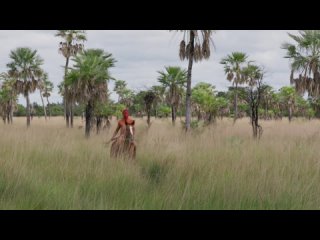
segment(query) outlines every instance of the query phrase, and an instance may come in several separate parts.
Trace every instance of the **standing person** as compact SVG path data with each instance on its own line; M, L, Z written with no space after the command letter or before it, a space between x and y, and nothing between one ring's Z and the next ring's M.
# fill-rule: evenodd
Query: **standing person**
M126 156L132 159L135 159L136 151L136 146L134 142L135 130L135 120L134 120L129 116L129 112L126 108L122 113L123 114L123 118L118 121L118 124L116 129L112 137L111 141L113 141L112 145L111 146L110 155L111 157L115 157ZM119 131L121 132L117 138L116 136Z

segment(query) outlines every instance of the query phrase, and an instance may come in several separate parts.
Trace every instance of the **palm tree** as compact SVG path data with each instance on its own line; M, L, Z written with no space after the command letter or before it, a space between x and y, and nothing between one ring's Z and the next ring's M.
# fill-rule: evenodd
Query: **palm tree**
M115 60L112 56L112 54L106 53L100 49L89 49L78 55L73 59L75 63L72 70L67 74L66 79L66 87L72 88L74 92L75 100L80 103L84 103L86 105L85 112L86 119L85 134L87 138L90 136L91 123L95 106L97 102L102 102L106 100L108 96L107 89L107 84L110 79L112 79L109 72L109 68L114 66Z
M77 55L77 53L82 52L84 48L84 45L80 43L83 42L87 40L86 35L86 31L82 30L58 30L55 36L60 37L64 40L64 42L60 42L59 47L59 53L61 53L66 59L65 69L65 73L64 78L66 77L68 70L69 61L70 57L73 57ZM69 127L69 124L72 128L73 126L73 105L72 98L73 100L72 94L65 88L63 92L64 93L63 98L64 96L65 112L66 122L66 126ZM72 101L67 101L70 100Z
M121 80L116 80L115 83L114 91L118 94L118 102L121 102L122 98L123 100L125 90L127 85L127 83L125 81Z
M147 116L147 122L149 128L151 124L150 122L151 110L152 104L155 99L156 98L155 93L154 94L151 90L147 92L146 93L144 97L144 100L146 108Z
M51 93L53 89L53 84L52 82L48 80L48 76L49 75L45 74L43 80L43 92L42 96L46 98L47 100L47 104L49 115L49 119L51 116L51 111L50 107L49 98L51 95Z
M17 104L17 92L15 88L15 79L10 76L10 74L6 72L0 74L0 78L3 81L1 87L0 92L1 90L1 107L3 115L7 117L7 122L12 124L13 122L13 112Z
M282 49L287 50L287 55L284 57L290 59L291 67L290 83L295 85L297 91L300 95L306 92L313 97L318 97L320 94L320 30L301 30L298 35L288 34L295 42L295 44L287 43L282 44ZM299 74L298 78L294 78L295 73Z
M15 78L15 87L18 93L22 93L26 99L27 127L31 126L30 125L30 103L29 94L34 92L38 86L38 81L35 77L43 70L39 67L43 64L43 61L37 53L37 50L33 50L29 48L18 48L10 52L10 57L13 61L7 64L7 66L9 69L9 74Z
M280 89L280 98L285 106L288 108L288 116L289 122L291 122L293 113L294 106L296 105L297 97L296 91L295 91L294 87L285 86Z
M253 132L253 136L256 140L256 138L260 138L262 134L262 128L259 124L259 106L260 106L263 88L263 84L264 70L260 67L259 66L248 63L248 65L247 66L243 68L242 73L243 73L243 77L248 84L250 86L246 89L248 90L247 102L249 103L250 107L250 113L251 123Z
M170 67L165 67L166 72L162 71L157 72L161 75L158 77L158 81L162 84L164 88L168 90L168 97L169 103L171 107L172 119L172 124L175 125L177 108L178 108L181 97L182 89L184 87L187 80L187 71L183 70L179 67L172 67L168 66Z
M125 105L128 109L129 108L133 105L134 98L134 94L135 95L133 91L129 89L125 88L122 94L123 94L120 103Z
M47 78L48 78L48 74L44 72L39 72L38 76L37 74L38 80L38 87L40 94L40 96L44 112L45 117L45 121L47 121L47 115L46 108L44 104L43 96L44 88L44 79Z
M163 86L157 86L155 85L150 88L150 90L154 93L155 97L155 98L153 102L153 105L155 116L156 119L158 116L158 112L157 110L158 106L164 103L165 95L164 96L165 90Z
M231 81L233 83L233 87L235 84L235 92L234 107L235 111L234 116L234 123L236 122L238 115L238 85L244 83L244 79L242 76L242 66L246 61L248 57L245 53L239 52L232 52L231 55L227 55L227 57L223 58L220 63L224 65L225 73L227 76L227 80Z
M264 115L265 120L267 120L269 118L268 113L271 106L270 107L272 99L272 98L274 91L272 87L272 86L267 85L263 85L262 87L263 91L263 97L262 95L264 105L265 109L264 107L265 115L264 113L265 117Z
M191 116L191 80L193 61L197 62L205 59L209 59L210 55L210 40L212 41L211 36L214 31L210 30L179 30L184 33L183 39L180 43L179 56L181 60L185 59L189 60L188 66L187 79L186 102L186 131L190 130ZM185 43L188 42L188 44Z

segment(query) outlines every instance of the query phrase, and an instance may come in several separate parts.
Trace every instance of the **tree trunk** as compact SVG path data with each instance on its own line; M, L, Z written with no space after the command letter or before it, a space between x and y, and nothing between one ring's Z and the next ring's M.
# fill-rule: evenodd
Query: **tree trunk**
M12 125L13 121L13 102L11 98L10 103L10 122Z
M11 107L10 118L10 124L13 124L13 109Z
M268 104L266 100L265 113L265 120L269 119L268 118Z
M6 115L8 124L10 123L10 107L6 113L7 117Z
M209 112L208 121L209 125L212 121L212 114L213 113Z
M49 118L51 118L51 113L50 104L48 98L49 97L46 97L47 101L48 110L49 114Z
M191 85L192 69L194 53L194 33L191 29L190 34L190 50L188 67L187 80L186 99L186 132L190 130L191 116Z
M256 110L255 101L252 90L251 90L250 94L250 98L251 104L250 102L251 108L251 122L253 133L253 138L256 139L257 137L257 126L256 122L257 124L256 117Z
M198 108L197 115L198 120L199 122L202 118L201 112L200 108Z
M150 118L151 112L149 109L147 112L147 122L149 128L150 126Z
M40 93L41 101L42 103L45 117L45 121L47 121L47 115L46 110L43 99L41 90Z
M64 109L66 122L66 126L69 128L69 104L67 100L66 96L64 96ZM67 73L68 66L69 62L69 57L67 57L66 60L64 81L65 81L65 80ZM65 92L64 90L64 95L66 95L67 91L66 85L65 87L64 85L65 90L64 88Z
M157 119L157 110L156 106L153 106L154 110L155 119Z
M175 126L176 116L176 109L174 105L171 106L172 116L172 125Z
M73 128L73 114L74 116L73 111L73 101L70 101L70 127Z
M256 91L256 96L254 93L252 89L251 88L250 95L250 100L251 114L250 112L251 118L251 123L253 131L253 138L256 139L260 139L260 138L262 134L262 128L259 124L259 108L261 96L261 87L260 83L257 84L259 84Z
M292 119L292 108L293 107L289 106L289 114L288 117L290 123Z
M235 94L234 109L235 109L234 116L234 125L236 121L238 116L238 83L236 83L236 87L235 91L236 90Z
M257 138L258 136L258 126L259 128L258 119L259 119L258 116L258 99L257 101L254 111L255 109L254 121L255 129L255 133L254 138Z
M90 101L87 104L85 111L85 117L86 121L85 128L85 134L86 138L89 138L90 137L91 121L92 117L93 107Z
M29 93L27 93L26 96L26 108L27 122L27 127L30 127L30 104Z
M101 116L97 116L96 119L96 133L99 134L100 132L101 127L102 123L102 117Z
M69 115L69 104L66 99L65 97L65 115L66 123L66 127L69 128L69 118L70 120Z

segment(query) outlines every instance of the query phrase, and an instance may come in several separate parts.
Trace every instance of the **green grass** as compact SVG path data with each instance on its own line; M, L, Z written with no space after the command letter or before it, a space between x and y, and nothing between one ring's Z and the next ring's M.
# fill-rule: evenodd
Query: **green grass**
M239 120L233 127L232 119L220 121L215 125L202 129L196 129L186 136L180 126L172 127L169 119L155 120L148 132L145 121L137 118L137 161L109 159L109 149L102 143L111 138L116 121L113 121L111 130L102 132L97 136L94 132L88 141L84 136L84 129L77 129L81 119L76 119L74 129L66 129L62 118L52 118L47 123L42 119L34 118L28 130L24 118L15 118L13 126L0 124L0 209L320 209L320 159L319 155L320 143L320 122L316 120L310 121L297 120L289 124L287 120L260 122L264 129L263 137L258 143L252 140L250 125L248 119Z

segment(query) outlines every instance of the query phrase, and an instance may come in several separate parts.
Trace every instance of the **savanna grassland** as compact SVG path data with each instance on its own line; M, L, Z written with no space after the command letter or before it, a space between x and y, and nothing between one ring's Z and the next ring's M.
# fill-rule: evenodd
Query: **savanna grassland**
M75 127L67 129L63 117L52 118L47 122L42 118L35 117L31 123L31 127L27 130L25 118L15 118L13 126L0 123L0 209L320 209L320 121L296 119L290 124L287 119L276 121L260 121L264 131L260 142L252 140L252 131L248 119L238 120L234 126L232 119L218 120L216 124L209 127L200 127L186 135L180 126L172 127L169 119L152 119L151 129L147 130L146 119L136 119L137 123L136 129L137 157L135 162L122 159L110 159L109 155L110 145L106 146L105 142L110 139L117 123L113 119L111 129L103 131L98 135L93 132L89 140L84 137L84 130L77 127L82 124L80 118L75 118Z

